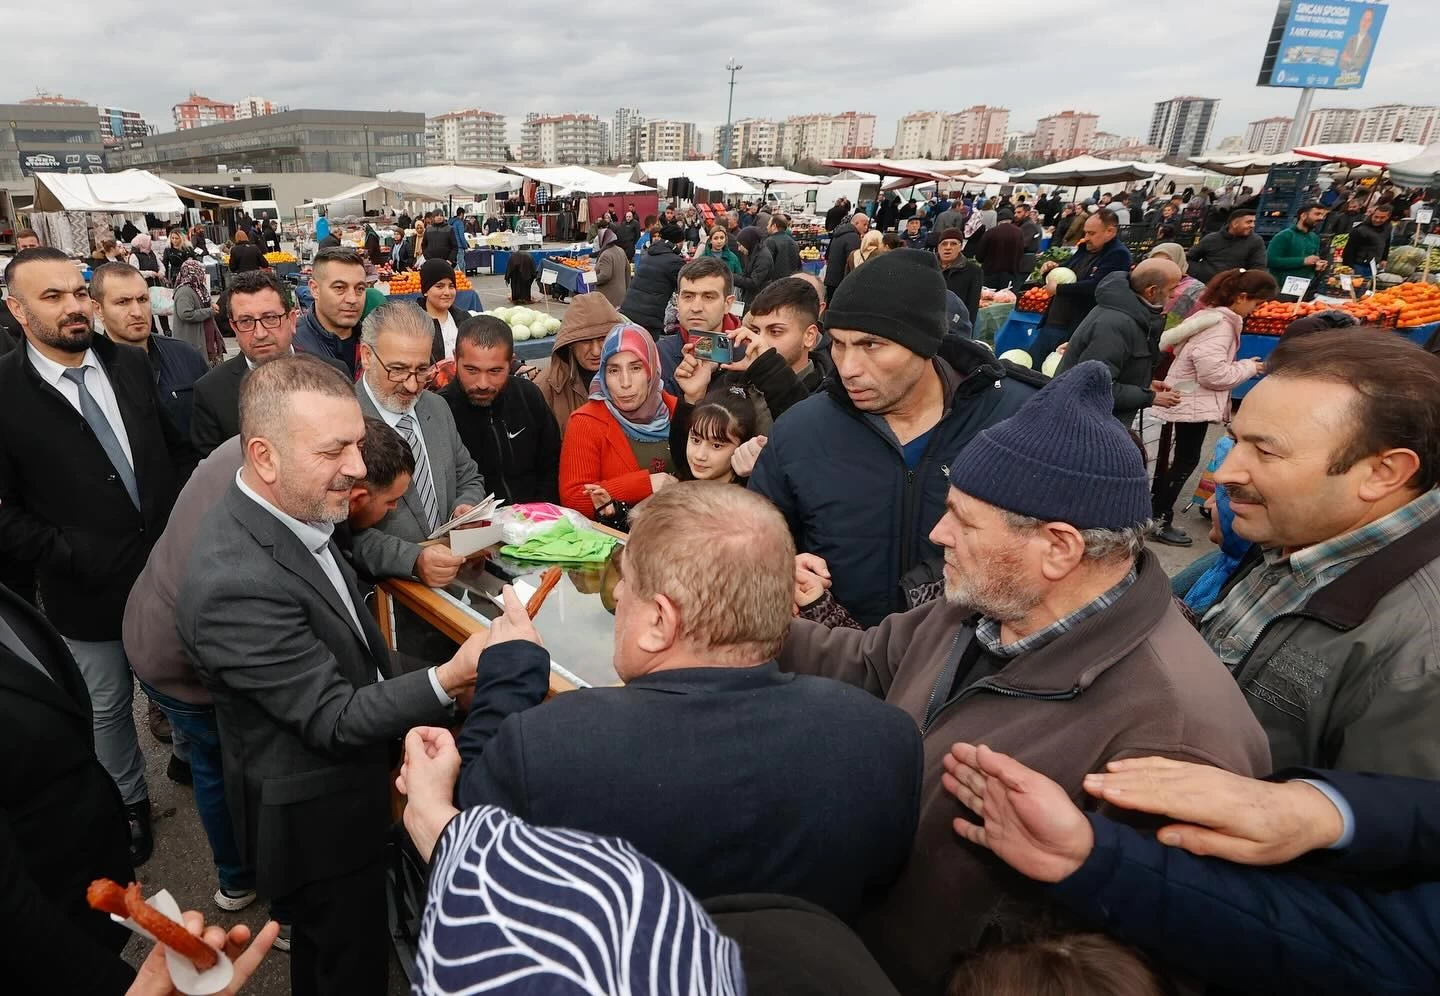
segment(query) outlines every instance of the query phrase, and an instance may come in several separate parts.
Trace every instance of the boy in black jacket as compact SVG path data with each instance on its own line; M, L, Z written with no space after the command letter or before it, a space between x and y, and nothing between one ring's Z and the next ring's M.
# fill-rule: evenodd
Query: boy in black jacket
M539 388L523 377L512 376L513 342L510 326L491 315L473 316L459 326L455 350L456 378L440 392L451 407L461 439L478 466L487 489L508 503L558 502L559 428Z

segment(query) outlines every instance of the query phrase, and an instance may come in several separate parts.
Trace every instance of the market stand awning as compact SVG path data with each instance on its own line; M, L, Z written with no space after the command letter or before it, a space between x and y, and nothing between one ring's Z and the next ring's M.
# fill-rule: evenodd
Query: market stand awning
M175 190L179 196L202 203L218 206L236 206L242 203L240 200L211 192L188 187L161 177L161 179Z
M377 181L372 180L354 186L329 197L310 199L305 206L321 206L351 200L363 198L376 191L383 189L381 184Z
M35 173L35 210L43 212L64 211L86 211L157 214L184 214L185 208L173 185L146 171L132 169L116 173L91 174Z
M781 167L768 166L762 167L731 169L728 173L749 181L769 186L773 184L824 185L830 183L830 177L804 174Z
M1412 158L1392 163L1389 168L1390 176L1393 182L1403 185L1428 187L1440 184L1440 142L1429 146L1420 154Z
M1383 167L1418 156L1425 151L1425 146L1406 143L1345 143L1318 145L1294 149L1296 155L1344 163L1355 166L1367 165Z
M520 177L482 168L453 165L437 165L405 169L379 174L375 178L383 188L408 198L441 199L452 197L479 196L516 190L522 186L523 181Z
M1142 167L1132 162L1105 160L1094 156L1082 155L1067 160L1029 170L1012 178L1015 182L1041 183L1059 186L1073 186L1094 184L1101 185L1131 181L1151 180L1157 171L1151 167Z
M554 187L559 194L575 193L593 195L636 193L651 193L653 188L578 166L538 167L505 166L503 170Z
M682 160L678 161L658 161L642 162L636 165L630 176L632 182L653 185L657 191L662 191L672 179L683 177L691 181L697 188L716 193L744 195L754 194L757 189L738 176L732 175L718 162L707 160Z
M1219 157L1191 157L1190 161L1196 165L1213 172L1228 176L1242 177L1250 175L1265 173L1274 165L1310 162L1314 157L1302 155L1295 151L1265 155L1255 155Z

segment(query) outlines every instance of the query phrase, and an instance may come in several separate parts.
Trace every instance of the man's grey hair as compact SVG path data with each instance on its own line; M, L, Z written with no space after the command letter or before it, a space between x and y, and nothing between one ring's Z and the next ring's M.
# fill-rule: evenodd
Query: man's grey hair
M434 340L434 320L412 301L395 301L380 306L365 319L362 326L362 342L373 350L381 333L388 332Z
M1135 525L1118 529L1096 528L1078 530L1084 542L1084 559L1093 562L1105 562L1123 560L1135 560L1145 548L1147 538L1157 526L1156 520L1148 520ZM1001 515L1008 527L1017 531L1031 531L1044 525L1044 520L1001 509Z
M238 404L240 433L243 444L257 437L283 447L290 437L289 423L292 396L299 393L313 393L337 399L355 399L354 386L339 370L313 356L297 353L270 361L244 374L240 387Z

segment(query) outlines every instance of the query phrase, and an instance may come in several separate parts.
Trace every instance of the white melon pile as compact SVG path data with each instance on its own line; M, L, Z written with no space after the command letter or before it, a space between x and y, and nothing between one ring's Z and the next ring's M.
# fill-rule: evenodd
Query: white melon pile
M515 341L523 341L542 338L555 334L561 324L560 319L523 307L499 307L488 313L505 322L511 327L512 335Z

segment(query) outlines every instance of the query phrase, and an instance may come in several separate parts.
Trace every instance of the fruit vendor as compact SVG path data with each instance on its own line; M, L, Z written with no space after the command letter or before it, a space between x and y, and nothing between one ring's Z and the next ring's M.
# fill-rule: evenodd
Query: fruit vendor
M1320 255L1321 244L1319 229L1326 216L1327 210L1315 202L1307 202L1300 208L1294 225L1276 235L1269 245L1267 255L1268 268L1282 287L1288 277L1301 277L1313 283L1315 276L1327 268L1329 262Z

